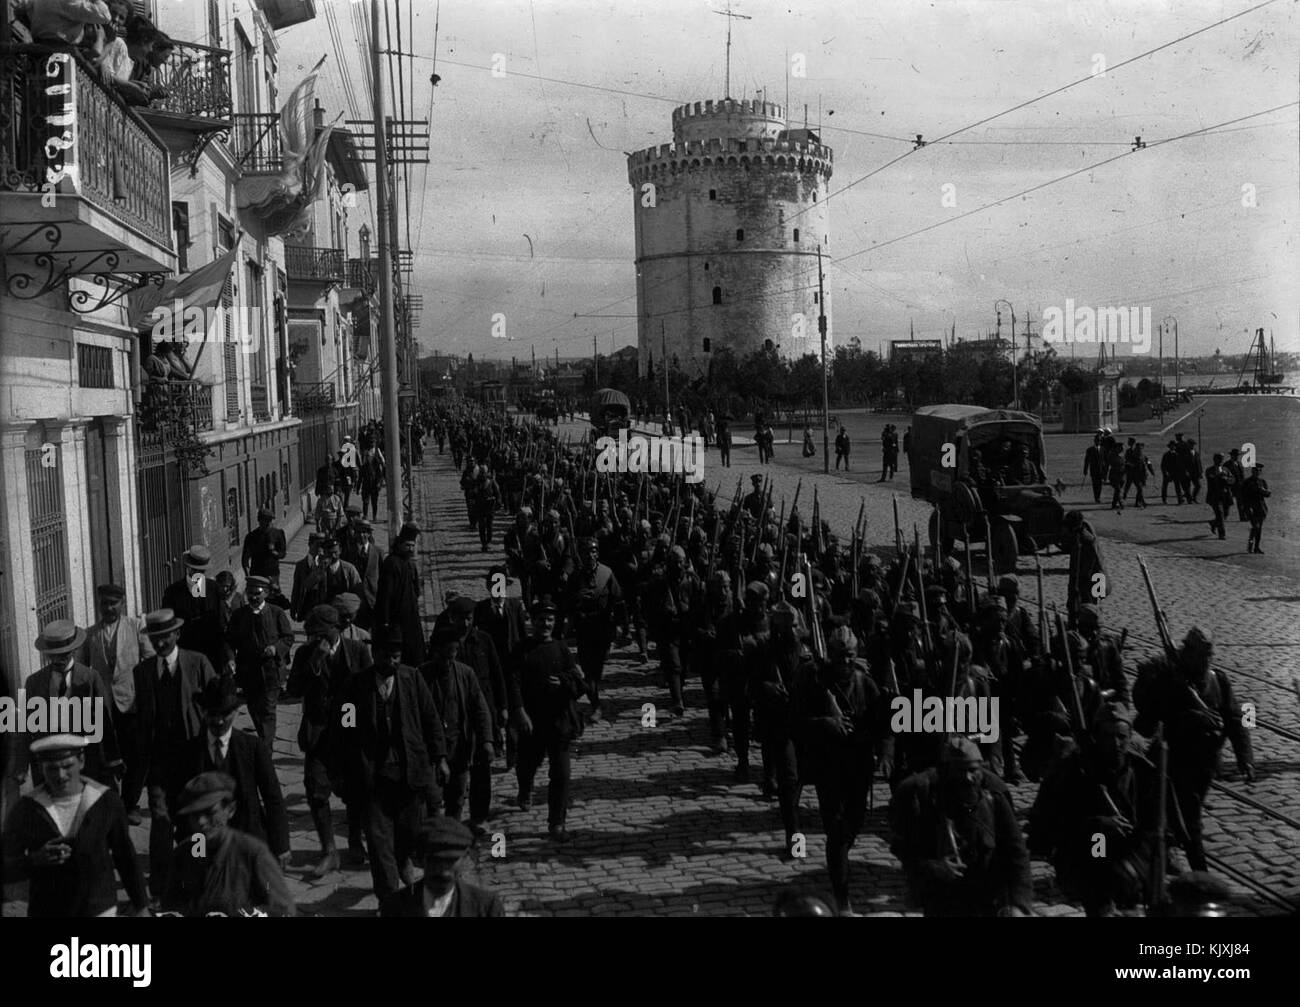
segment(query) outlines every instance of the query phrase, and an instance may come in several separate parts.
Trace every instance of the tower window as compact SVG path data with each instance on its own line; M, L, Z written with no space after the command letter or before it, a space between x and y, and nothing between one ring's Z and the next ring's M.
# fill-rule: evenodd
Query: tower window
M820 303L819 302L819 294L814 292L813 296L814 304Z
M717 199L717 193L716 189L709 189L709 198L711 201Z
M815 204L817 201L817 196L815 192L812 195L812 202Z
M793 239L794 243L799 243L800 233L798 227L793 230Z
M704 271L708 271L710 270L710 266L708 262L705 262L703 267Z
M774 345L772 339L764 339L764 349L770 351L774 349Z
M719 306L722 302L722 291L720 286L714 286L712 289L712 303Z
M736 230L736 240L739 242L743 242L744 238L744 229L742 228Z

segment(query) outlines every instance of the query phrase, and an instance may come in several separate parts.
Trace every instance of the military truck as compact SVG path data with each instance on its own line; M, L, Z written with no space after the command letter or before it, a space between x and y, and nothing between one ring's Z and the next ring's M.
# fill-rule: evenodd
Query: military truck
M931 542L938 541L945 554L950 554L955 542L968 536L970 543L986 542L997 574L1014 572L1018 556L1062 544L1064 511L1043 467L1044 451L1041 420L1033 414L1015 410L948 404L921 408L912 416L909 464L912 496L937 506L929 521Z

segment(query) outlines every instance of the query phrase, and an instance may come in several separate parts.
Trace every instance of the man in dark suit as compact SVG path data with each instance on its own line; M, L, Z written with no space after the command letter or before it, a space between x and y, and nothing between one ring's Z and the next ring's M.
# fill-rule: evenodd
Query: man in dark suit
M270 749L276 737L276 707L282 682L281 677L293 643L293 629L287 613L267 601L270 583L265 577L249 576L246 581L248 604L233 613L226 637L231 656L226 665L226 671L233 674L249 705L249 712L262 742Z
M201 736L192 740L174 769L174 791L179 792L191 778L206 772L223 772L235 780L234 803L230 825L266 843L284 869L289 861L289 828L281 787L274 769L269 750L252 736L233 728L235 716L241 704L234 682L227 676L207 682L201 697L206 729Z
M323 597L313 600L308 597L308 585L317 566L322 562L322 544L327 537L322 533L312 531L308 537L308 554L295 563L291 591L291 605L289 611L293 619L301 621L313 606L323 601Z
M341 694L348 679L372 665L370 645L344 638L341 633L341 617L335 606L321 605L308 613L304 626L308 641L295 652L286 692L303 700L297 741L304 755L304 786L308 804L321 844L321 859L308 874L319 879L340 867L335 844L330 799L339 770L337 756L341 748ZM366 856L362 840L363 823L360 805L344 794L348 821L350 858L355 865L364 865Z
M441 718L451 773L444 791L444 810L447 816L459 820L467 793L471 798L471 817L480 825L487 817L490 804L490 767L493 756L493 713L473 668L457 658L463 632L453 623L435 628L429 642L429 662L418 669L432 693ZM471 768L487 767L487 794L476 793L471 786Z
M387 915L405 917L503 917L505 913L501 898L491 890L468 883L460 878L473 837L464 825L445 816L437 816L424 826L418 838L419 850L424 862L424 875L422 881L403 890L393 897Z
M382 908L409 880L408 860L415 850L415 840L429 810L441 805L441 789L450 776L441 717L428 687L415 670L399 663L405 650L402 629L390 624L373 642L375 664L347 680L342 695L344 716L340 720L343 755L349 798L362 808L375 893Z
M19 755L27 755L31 744L52 734L73 733L86 737L90 742L83 750L85 775L117 792L119 779L124 769L110 712L113 700L98 674L75 658L87 635L70 620L56 620L46 624L34 645L44 656L45 664L25 680L24 691L27 698L38 697L52 705L60 702L61 713L75 720L75 727L54 722L54 716L49 716L42 730L28 730L20 740ZM37 767L34 771L33 783L38 787L42 781ZM22 762L16 776L21 780L27 765Z
M329 603L341 593L358 593L361 576L352 564L342 559L340 542L333 536L327 536L322 544L323 558L308 577L305 596L312 602L309 608L321 603Z
M272 511L264 507L258 510L258 527L249 532L244 538L241 561L245 575L257 575L269 578L278 578L280 561L286 557L287 545L284 531L274 526L274 515Z
M369 631L373 625L373 613L377 598L381 565L384 558L380 549L373 541L373 529L369 522L358 520L355 525L352 549L344 551L342 558L355 568L361 580L354 591L362 601L355 621L360 627Z
M182 627L179 645L183 650L201 652L214 668L223 668L228 657L222 626L222 615L218 587L215 580L206 574L211 561L211 552L203 545L194 545L184 555L186 573L184 578L171 584L164 591L160 608L172 610Z
M160 899L165 891L173 841L173 823L179 820L171 770L183 757L188 744L203 735L205 722L201 701L204 688L218 676L205 655L178 647L183 624L171 609L162 609L146 614L146 629L157 656L140 661L133 670L136 698L137 751L144 769L151 819L149 848L150 864L150 893Z
M399 627L404 644L402 663L417 668L424 660L424 640L419 610L419 600L421 592L418 569L415 561L416 543L421 531L414 523L408 522L401 527L392 552L381 564L374 613L374 628L387 627Z
M528 619L523 600L518 597L507 597L505 593L511 581L505 565L490 567L486 580L489 597L476 605L473 618L474 627L492 639L505 678L508 682L516 658L528 634ZM518 734L514 724L508 721L504 728L505 742L506 769L513 769L517 760Z

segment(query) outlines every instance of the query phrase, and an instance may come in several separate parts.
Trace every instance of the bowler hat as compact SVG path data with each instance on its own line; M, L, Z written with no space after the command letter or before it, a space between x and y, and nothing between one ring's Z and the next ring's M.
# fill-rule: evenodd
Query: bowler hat
M200 704L205 713L225 715L239 708L241 704L235 683L231 677L223 675L210 680L203 688Z
M52 621L46 624L34 645L37 650L49 654L66 654L79 648L85 639L85 632L71 620L63 619Z
M419 526L413 522L406 522L401 526L398 536L398 541L409 541L417 539L421 533Z
M475 601L470 597L463 595L459 595L449 602L447 606L448 612L454 615L472 615L475 609L476 605Z
M183 789L177 802L180 814L192 814L209 809L218 805L223 801L233 798L236 786L235 780L227 774L213 771L199 774L190 780Z
M202 545L194 545L184 554L183 559L186 566L195 569L206 569L210 563L212 558L210 550Z
M185 620L177 617L172 609L164 608L149 613L145 616L146 634L151 635L164 635L180 629L184 624Z
M404 637L400 625L394 624L382 628L375 633L372 638L372 644L376 649L387 650L401 650L404 645Z
M417 836L417 847L425 860L457 861L468 851L473 842L473 835L469 829L459 821L444 815L440 815L427 822Z
M430 650L446 645L460 642L461 634L453 625L445 624L440 626L435 626L429 638Z

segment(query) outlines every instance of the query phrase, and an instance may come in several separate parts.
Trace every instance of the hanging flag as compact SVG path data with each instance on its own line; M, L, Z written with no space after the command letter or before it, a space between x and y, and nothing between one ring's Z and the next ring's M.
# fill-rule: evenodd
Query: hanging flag
M185 327L184 311L195 309L201 312L205 332L209 312L218 302L237 255L239 245L237 240L235 246L210 263L190 273L175 275L166 280L161 287L148 287L132 294L130 302L130 323L133 330L149 329L164 323L171 327L164 338L179 339Z

